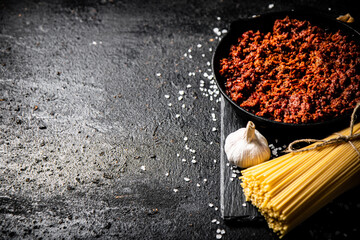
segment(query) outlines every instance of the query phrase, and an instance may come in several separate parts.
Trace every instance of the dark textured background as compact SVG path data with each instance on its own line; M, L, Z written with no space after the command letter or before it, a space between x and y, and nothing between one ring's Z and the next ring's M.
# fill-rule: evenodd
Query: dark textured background
M287 10L300 6L308 6L336 17L348 12L360 21L360 12L354 1L155 1L119 1L115 0L83 1L2 1L0 3L0 229L0 239L189 239L216 239L217 234L224 239L277 239L263 223L227 223L220 219L219 203L220 109L219 94L213 92L214 83L203 74L211 75L209 63L218 41L214 28L226 29L233 20L273 11ZM355 195L353 190L326 207L287 236L286 239L359 239L359 201L347 201ZM178 94L183 89L184 95Z

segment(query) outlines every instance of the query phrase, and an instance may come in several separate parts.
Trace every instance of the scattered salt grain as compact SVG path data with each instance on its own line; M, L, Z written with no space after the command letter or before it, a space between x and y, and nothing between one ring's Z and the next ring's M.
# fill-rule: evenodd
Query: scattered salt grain
M225 235L225 230L223 228L220 233L223 235L224 233Z
M203 57L205 57L205 54L200 55Z
M190 49L188 49L189 54L192 50Z
M271 2L268 6L269 9L272 9L274 6L273 2L272 4Z
M185 108L185 104L182 104L182 108Z
M178 118L180 117L180 114L176 114L175 117Z
M212 64L208 61L206 64L208 65L206 66L210 66Z
M177 153L177 157L181 156L179 155L181 154Z
M221 19L221 17L217 17L217 20L220 21Z
M188 137L184 137L183 140L186 141L188 140Z
M190 180L189 178L185 177L184 176L184 180L187 182L191 181Z
M230 178L230 181L233 182L235 180L232 178Z
M198 44L197 47L200 48L203 46L200 44Z
M95 41L92 42L93 45L97 45L97 42Z
M229 31L227 29L223 29L221 32L223 34L225 34Z
M198 183L195 185L198 187L200 187L200 184Z
M176 194L178 191L178 189L173 189L173 190Z
M168 103L168 106L171 107L172 105L172 103Z
M212 52L212 48L210 46L209 51Z
M165 98L169 99L170 97L170 95L164 95Z
M180 95L184 95L185 91L184 93L184 90L180 90L179 93Z
M222 235L220 234L216 234L216 239L221 239L222 237Z
M161 75L161 73L156 73L156 76L160 77Z
M214 207L214 204L210 203L208 204L210 208L211 206L211 208Z
M207 179L203 179L203 182L207 182Z
M245 203L243 203L242 206L246 207L248 205Z
M216 35L220 36L221 34L220 30L218 29L220 28L214 28L213 31Z
M221 233L221 229L217 229L216 232L217 233Z
M218 211L218 207L215 207L214 210L217 211Z
M216 223L216 221L218 220L214 219L210 222L215 223Z
M184 158L183 157L182 162L186 162L186 159Z
M166 174L165 172L165 176L169 176L169 175L168 171Z
M183 96L179 96L178 99L180 102L183 98Z
M213 132L216 132L217 130L214 126L212 129Z
M190 88L191 88L191 85L189 84L185 87Z
M146 167L144 165L139 168L144 171L146 170Z
M194 164L198 162L197 161L193 159L191 162Z

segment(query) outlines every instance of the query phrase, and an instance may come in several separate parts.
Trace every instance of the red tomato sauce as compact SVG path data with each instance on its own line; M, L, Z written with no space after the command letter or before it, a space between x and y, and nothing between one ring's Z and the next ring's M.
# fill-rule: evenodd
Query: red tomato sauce
M226 92L239 106L256 115L280 122L289 123L310 123L324 121L350 112L360 100L360 54L359 47L339 31L335 33L327 33L322 28L311 25L309 21L303 21L287 18L275 21L272 32L264 33L252 30L244 32L236 45L232 45L228 57L221 60L220 74L226 78Z

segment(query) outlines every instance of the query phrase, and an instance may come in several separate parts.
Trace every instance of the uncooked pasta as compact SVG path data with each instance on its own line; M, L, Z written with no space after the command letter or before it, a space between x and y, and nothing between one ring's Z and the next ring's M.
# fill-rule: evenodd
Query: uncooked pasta
M270 228L281 237L305 220L335 198L344 192L360 183L360 139L356 138L349 141L340 141L313 149L300 152L292 152L269 161L249 168L242 171L242 187L247 200L257 207L266 220ZM351 128L353 136L360 133L360 123L325 138L324 141L328 141L343 136L347 136L351 135ZM307 147L312 148L314 144Z

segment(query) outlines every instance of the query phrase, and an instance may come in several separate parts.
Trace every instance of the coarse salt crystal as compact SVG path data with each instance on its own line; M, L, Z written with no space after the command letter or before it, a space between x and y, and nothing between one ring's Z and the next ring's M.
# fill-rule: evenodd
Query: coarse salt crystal
M144 165L140 167L141 169L141 170L145 171L146 169L146 167Z
M190 88L191 88L191 85L189 84L185 87Z
M197 47L200 48L203 46L200 44L198 44Z
M221 19L221 17L216 17L218 18L216 19L220 21Z
M203 182L207 182L207 179L203 179Z
M200 55L203 57L205 57L205 54Z
M215 205L211 203L207 204L210 206L208 207L213 207Z
M178 118L180 117L180 114L176 114L175 117Z
M189 54L192 50L190 49L188 49Z
M93 41L92 44L95 45L98 43L95 41Z
M210 222L214 223L218 220L216 219L214 219Z
M156 76L160 77L161 75L161 73L156 73Z
M184 158L183 157L182 162L186 162L186 159Z
M272 9L274 6L273 2L272 4L271 2L268 6L269 9Z
M188 140L188 137L184 137L183 140L186 141Z
M164 95L165 98L169 99L170 97L170 95L166 95L168 94Z
M173 190L175 193L178 192L178 189L173 189Z
M217 229L216 232L217 233L221 233L221 229Z
M165 172L165 176L169 176L169 175L168 171L166 174Z
M212 52L212 48L210 46L209 51Z
M179 93L180 95L184 95L185 91L184 93L184 90L180 90Z
M224 233L225 235L225 230L223 228L220 233L223 235Z
M198 187L200 187L200 184L198 183L195 185Z
M217 211L218 209L218 207L215 207L214 210Z
M189 58L192 59L192 55L189 55Z
M208 61L206 64L208 65L206 66L210 66L212 64Z
M186 107L185 104L182 104L182 108L185 108Z
M183 98L183 96L179 96L178 99L180 102Z
M172 103L168 103L168 106L171 107L172 105Z
M187 182L191 181L190 180L190 179L186 177L183 179Z
M245 203L243 203L242 206L246 207L248 205Z
M213 132L217 131L217 129L218 128L214 127L212 129Z
M194 164L198 162L195 160L190 161Z
M216 234L216 239L221 239L222 237L222 235L220 234Z

